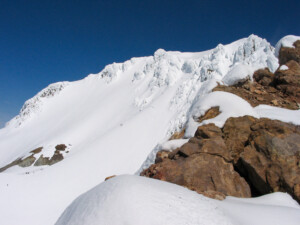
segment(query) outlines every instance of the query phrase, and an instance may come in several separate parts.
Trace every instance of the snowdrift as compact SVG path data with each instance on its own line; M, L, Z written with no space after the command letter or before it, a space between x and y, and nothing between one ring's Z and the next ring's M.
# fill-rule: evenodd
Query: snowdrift
M108 224L121 225L125 224L138 225L142 224L149 225L180 225L184 224L189 225L229 225L233 224L254 225L265 225L284 224L295 225L299 223L300 217L300 207L289 195L281 193L276 193L258 198L240 200L236 198L229 197L223 201L214 200L203 196L180 186L157 180L138 176L121 175L102 183L86 193L78 197L64 212L55 225L93 225Z

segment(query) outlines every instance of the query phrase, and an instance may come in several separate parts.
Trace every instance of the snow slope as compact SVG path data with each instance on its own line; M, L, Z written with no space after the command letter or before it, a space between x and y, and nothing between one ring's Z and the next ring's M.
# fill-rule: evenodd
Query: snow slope
M137 58L133 58L123 63L115 63L107 66L98 74L93 74L80 81L72 82L62 82L50 85L24 104L19 115L10 121L0 132L0 168L19 158L29 156L31 150L41 147L43 156L51 156L57 144L64 144L68 146L68 152L64 156L64 160L51 166L36 167L32 166L24 168L14 166L0 173L0 203L1 221L7 225L29 224L34 225L49 225L54 223L66 207L78 196L98 184L107 176L126 173L132 174L151 162L154 153L173 133L182 129L193 116L193 109L199 99L207 95L218 82L230 83L248 76L254 71L259 68L269 67L271 71L275 71L278 67L277 59L274 54L274 49L267 41L256 36L252 35L228 45L218 45L215 49L198 53L167 52L161 49L157 50L153 56ZM260 112L268 113L266 108L260 108ZM242 65L246 65L248 69L243 69Z
M55 225L96 225L105 224L122 225L124 224L137 225L143 224L148 225L180 225L184 224L189 225L266 225L284 224L295 225L299 224L300 216L300 207L288 194L280 193L276 193L258 198L248 199L241 199L229 197L222 201L215 200L205 197L187 189L177 185L149 178L125 175L118 176L100 184L91 190L78 197L64 212Z

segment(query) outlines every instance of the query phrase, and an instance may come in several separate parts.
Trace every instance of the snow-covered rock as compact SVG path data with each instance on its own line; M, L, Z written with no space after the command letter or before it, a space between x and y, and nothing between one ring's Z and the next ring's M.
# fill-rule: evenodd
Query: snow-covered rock
M279 55L279 51L281 47L296 48L293 45L295 41L300 40L300 36L290 35L288 35L284 37L279 40L275 46L275 56L278 57Z

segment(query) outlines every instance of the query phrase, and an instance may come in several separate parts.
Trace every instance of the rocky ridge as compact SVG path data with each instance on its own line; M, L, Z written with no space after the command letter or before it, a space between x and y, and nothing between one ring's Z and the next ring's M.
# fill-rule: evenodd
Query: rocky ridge
M241 197L252 197L278 191L287 192L300 203L300 127L279 121L262 118L258 119L250 116L244 116L235 118L229 118L222 128L209 124L198 127L194 136L187 143L172 151L162 150L157 153L155 163L143 171L141 175L171 182L188 188L204 195L218 199L224 199L226 195ZM299 63L300 55L300 45L297 40L294 44L295 48L281 47L279 54L279 61L280 67L273 73L266 69L257 70L253 76L253 81L245 79L231 86L219 85L212 91L223 91L232 93L241 97L254 106L265 104L294 110L299 109L300 98L300 67ZM218 107L213 107L197 120L201 121L215 117L220 113Z

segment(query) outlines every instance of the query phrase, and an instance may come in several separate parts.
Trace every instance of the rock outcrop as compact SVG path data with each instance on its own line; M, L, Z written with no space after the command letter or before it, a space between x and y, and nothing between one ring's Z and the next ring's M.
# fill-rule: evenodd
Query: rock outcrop
M280 69L275 72L274 81L274 85L276 88L278 90L286 96L287 96L291 99L292 99L299 104L300 102L300 64L294 60L291 60L285 64L289 68L285 70L280 70Z
M66 151L64 150L68 147L67 146L63 144L60 144L55 147L56 150L51 158L47 157L44 157L42 153L42 155L40 155L39 159L35 162L34 166L41 166L48 165L52 165L60 161L64 158L61 152L62 151Z
M256 71L253 75L253 81L247 80L243 80L236 84L231 86L219 85L212 91L226 91L238 95L250 103L253 107L261 104L265 104L290 109L299 109L300 99L300 39L293 44L295 48L282 47L279 52L279 64L281 65L274 74L267 68Z
M157 153L155 163L143 171L141 175L167 181L181 185L210 197L221 199L228 195L239 197L257 196L277 191L287 192L300 203L300 127L279 121L267 119L258 119L248 116L229 118L221 130L213 124L200 126L193 137L184 145L171 152L161 151ZM295 110L299 109L300 97L300 40L294 43L295 48L281 48L279 52L279 63L286 66L280 66L274 74L266 68L256 71L253 76L253 81L245 79L231 86L218 85L212 91L225 91L235 94L249 102L253 107L264 104ZM215 117L220 114L219 107L213 107L196 121L200 122Z
M293 44L295 48L281 47L279 51L279 57L278 55L280 65L284 65L285 64L291 60L293 60L300 64L300 40L297 41L293 43Z
M53 155L50 159L50 157L44 157L42 153L37 160L37 155L42 152L43 147L40 147L30 151L30 156L18 158L4 167L0 168L0 173L14 166L26 167L33 166L31 165L37 166L52 165L60 161L64 158L62 153L61 152L66 150L67 146L64 144L60 144L55 146L55 150Z
M283 71L278 71L274 74L267 69L262 69L255 72L253 76L254 81L246 80L242 81L232 86L219 85L212 90L215 91L223 91L232 93L244 99L248 102L254 107L263 104L284 108L290 109L294 110L299 108L299 104L300 100L297 96L297 87L297 82L300 81L297 77L288 80L286 76L280 75ZM292 96L291 93L296 93ZM283 73L286 74L286 72Z
M278 121L267 119L258 119L248 116L234 118L229 118L222 129L218 128L213 124L204 125L199 127L195 134L195 137L190 139L188 143L171 152L164 151L157 153L156 163L152 165L141 173L141 175L167 181L181 185L208 196L220 199L225 195L244 197L258 196L264 194L276 191L281 191L290 193L300 203L300 127Z

